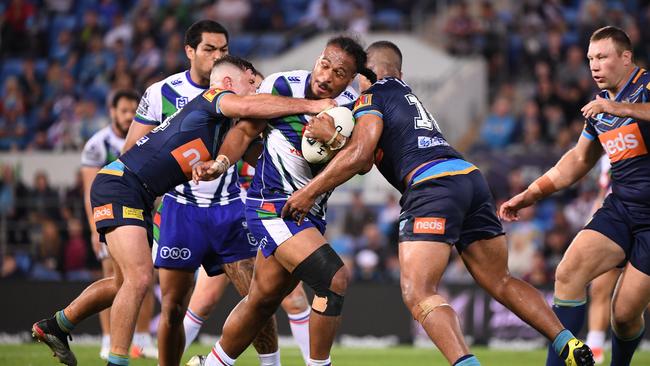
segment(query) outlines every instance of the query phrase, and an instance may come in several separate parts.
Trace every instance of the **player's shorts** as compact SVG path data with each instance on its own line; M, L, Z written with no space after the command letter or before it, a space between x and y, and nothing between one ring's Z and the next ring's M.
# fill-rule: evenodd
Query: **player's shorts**
M470 244L478 240L487 239L504 234L502 226L496 214L496 207L487 183L478 169L472 164L461 159L443 159L430 162L418 170L414 175L400 202L402 208L399 227L399 241L428 241L443 242L455 245L460 253Z
M146 188L133 172L129 171L122 162L116 160L100 170L94 180L91 189L91 205L93 209L93 216L97 230L100 236L99 240L104 243L106 242L105 234L108 229L121 226L134 225L146 228L149 245L153 243L152 220L152 211L155 198Z
M160 208L160 215L156 214L155 223L159 228L155 248L154 267L160 268L190 271L195 271L201 264L209 276L215 276L223 273L223 265L245 259L255 257L257 252L257 243L247 229L247 225L244 215L244 205L240 199L232 200L228 205L217 205L209 207L200 207L193 205L180 203L172 197L165 195Z
M629 261L634 267L645 274L650 275L650 206L623 201L614 194L609 194L604 201L602 206L594 215L584 228L596 231L606 236L616 243L624 250L626 258L619 266L622 267Z
M265 257L269 257L284 242L305 229L312 228L316 228L320 233L324 235L326 225L325 221L311 214L307 215L299 227L296 221L290 218L282 219L280 215L287 199L269 201L256 198L252 198L249 196L246 201L246 205L245 214L249 229L259 244L260 249Z

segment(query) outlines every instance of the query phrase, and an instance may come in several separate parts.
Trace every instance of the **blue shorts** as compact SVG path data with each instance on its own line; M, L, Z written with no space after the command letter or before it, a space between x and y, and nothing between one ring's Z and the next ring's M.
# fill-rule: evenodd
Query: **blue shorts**
M614 194L609 194L604 201L602 206L594 215L584 228L596 231L606 236L616 243L624 250L626 258L620 265L620 267L624 266L628 260L636 269L650 276L650 206L623 201Z
M149 245L153 243L153 230L152 213L155 197L150 193L136 176L117 159L103 168L99 171L92 184L90 197L96 229L100 236L100 242L106 242L105 235L107 230L115 227L131 225L140 226L146 228Z
M223 273L222 265L254 257L257 251L257 243L247 229L247 225L244 215L244 203L238 199L232 201L226 205L217 205L209 207L199 207L194 205L178 203L173 197L165 195L159 210L161 214L156 216L156 223L159 228L158 238L154 250L155 254L154 267L160 268L191 271L195 271L201 264L209 276L214 276Z
M504 234L502 226L496 214L496 208L488 184L478 169L472 164L460 159L434 160L418 170L413 176L411 184L404 193L400 202L402 208L399 227L399 241L428 241L445 242L456 246L459 253L476 240L487 239Z
M310 214L307 215L299 227L294 219L281 219L280 215L286 199L266 201L255 198L249 196L246 201L246 205L245 214L249 229L259 244L263 255L269 257L284 242L293 236L306 229L311 228L316 228L323 235L326 227L325 221Z

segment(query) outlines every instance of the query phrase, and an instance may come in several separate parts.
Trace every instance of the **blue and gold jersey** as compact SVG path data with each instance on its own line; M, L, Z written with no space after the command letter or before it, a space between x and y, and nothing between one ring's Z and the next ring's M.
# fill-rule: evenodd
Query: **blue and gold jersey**
M405 191L404 179L413 169L429 161L445 158L463 158L460 154L445 140L433 116L427 111L408 85L395 77L381 79L374 84L356 101L353 111L355 119L367 114L373 114L382 118L384 125L376 154L375 163L388 182L401 192Z
M186 106L169 117L165 121L139 140L130 150L119 158L129 170L136 174L152 194L161 195L178 185L191 179L192 166L198 162L213 159L218 151L222 141L232 124L232 120L222 114L219 108L219 102L222 96L232 92L227 90L209 89L190 101Z
M582 135L591 140L598 138L611 163L612 192L624 201L636 202L650 204L650 156L647 151L650 143L650 121L643 121L628 117L619 117L605 113L601 113L596 116L587 120ZM615 102L630 103L647 103L650 99L650 74L644 69L636 68L630 77L627 83L615 98ZM608 92L604 90L598 94L601 98L610 99Z

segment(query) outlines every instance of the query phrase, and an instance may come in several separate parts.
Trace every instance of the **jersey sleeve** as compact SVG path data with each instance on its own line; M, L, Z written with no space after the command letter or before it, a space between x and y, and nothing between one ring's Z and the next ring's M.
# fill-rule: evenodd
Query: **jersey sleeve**
M590 118L585 121L584 127L581 134L584 137L592 141L597 138L598 135L593 124L593 120L594 119Z
M259 87L257 91L258 94L272 94L273 90L273 87L276 80L280 74L279 73L275 73L271 75L270 75L263 80Z
M382 118L384 112L383 107L381 101L381 97L377 94L372 92L371 88L369 91L361 95L354 104L353 111L354 118L357 119L362 116L368 114L372 114Z
M231 94L235 94L232 90L214 89L209 89L202 93L201 97L207 100L214 108L213 110L218 114L216 115L222 116L223 114L220 108L219 104L221 99L224 95Z
M82 152L81 158L81 162L82 166L90 167L94 167L101 168L106 164L106 160L107 152L102 141L95 136L90 139L86 143Z
M135 121L143 124L157 126L162 122L162 104L161 83L155 83L149 86L142 97L138 106L134 120Z

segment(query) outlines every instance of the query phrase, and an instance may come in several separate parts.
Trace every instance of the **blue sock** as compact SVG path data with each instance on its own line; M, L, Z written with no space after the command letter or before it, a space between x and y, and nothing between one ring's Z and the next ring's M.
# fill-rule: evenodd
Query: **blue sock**
M552 344L549 346L547 355L546 366L565 366L564 360L560 358L559 354L562 350L570 338L566 339L569 334L571 335L579 333L583 326L586 312L586 299L580 300L562 300L554 298L553 310L561 322L566 328L557 335Z
M633 356L635 351L639 344L642 339L645 332L645 327L642 327L641 331L635 336L631 338L626 339L620 338L613 330L612 335L612 353L611 366L625 366L630 365Z
M454 366L480 366L480 363L478 359L472 354L468 354L458 359L453 365Z
M71 333L75 326L72 322L69 321L65 315L63 310L59 310L55 315L55 318L58 325L61 330L67 333Z
M111 352L110 354L109 352L108 362L107 366L128 366L129 364L129 357L126 355L121 355L115 354Z

